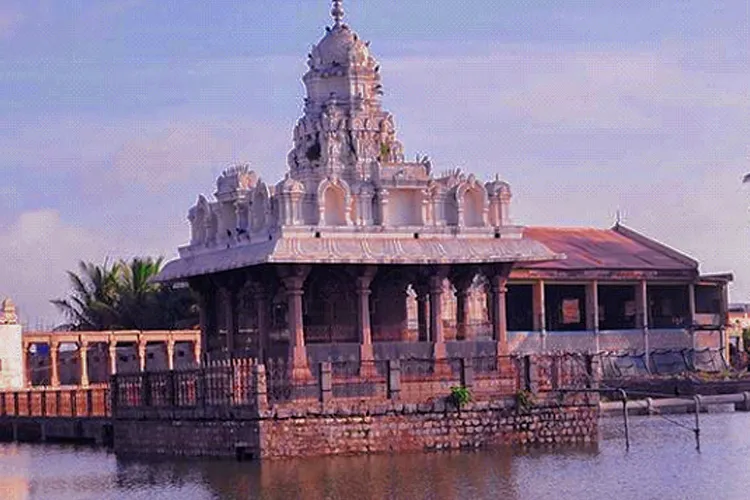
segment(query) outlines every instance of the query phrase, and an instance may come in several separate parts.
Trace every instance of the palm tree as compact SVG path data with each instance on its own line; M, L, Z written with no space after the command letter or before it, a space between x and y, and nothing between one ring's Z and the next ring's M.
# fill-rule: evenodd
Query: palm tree
M188 288L177 288L155 282L153 278L161 271L163 258L137 257L128 262L122 260L109 267L106 262L102 267L81 261L79 274L68 272L72 287L69 298L51 301L69 318L69 323L58 327L72 330L169 329L192 327L198 323L198 313L195 297Z
M117 278L119 271L119 263L110 266L106 260L102 266L80 261L79 266L79 274L72 271L67 272L72 288L70 295L67 299L58 299L50 301L68 318L69 323L60 326L75 330L101 330L109 328L116 322L118 315L116 308L117 292Z

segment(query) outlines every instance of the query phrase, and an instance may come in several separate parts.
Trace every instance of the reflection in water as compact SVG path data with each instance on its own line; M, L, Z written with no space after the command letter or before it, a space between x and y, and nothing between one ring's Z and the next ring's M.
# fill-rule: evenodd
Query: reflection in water
M120 459L104 451L70 447L0 445L0 499L185 499L355 499L523 499L678 498L695 499L710 498L745 499L750 485L747 469L750 464L750 414L705 415L702 432L703 453L695 452L693 434L662 419L635 418L631 420L632 450L625 453L621 421L615 419L602 421L602 444L595 448L562 452L537 451L521 454L507 450L352 457L338 457L258 463L196 460L165 460ZM689 426L692 416L679 417Z

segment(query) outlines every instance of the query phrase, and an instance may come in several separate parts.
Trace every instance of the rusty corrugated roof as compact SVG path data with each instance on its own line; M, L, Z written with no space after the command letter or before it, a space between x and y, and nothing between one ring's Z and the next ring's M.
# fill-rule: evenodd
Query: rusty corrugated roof
M618 226L610 229L546 227L527 227L524 231L524 236L540 242L553 252L565 254L567 259L545 262L519 264L518 268L533 269L572 270L594 269L629 270L694 270L698 268L697 262L662 244L626 228Z

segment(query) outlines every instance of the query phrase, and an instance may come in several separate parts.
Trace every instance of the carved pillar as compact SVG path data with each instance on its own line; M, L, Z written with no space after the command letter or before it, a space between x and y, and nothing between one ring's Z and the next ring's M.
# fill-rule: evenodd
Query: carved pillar
M428 293L424 291L417 291L417 308L418 330L418 340L421 342L426 342L430 341L429 326L429 322L428 318L429 312L429 302L430 298Z
M202 366L202 342L200 338L193 341L193 353L195 362L198 366Z
M166 349L167 365L167 371L174 371L175 346L175 342L173 338L169 338L165 345Z
M430 277L430 336L434 346L434 356L437 360L445 358L445 346L443 326L443 310L442 305L443 283L444 277L440 275Z
M375 272L375 268L367 267L360 274L357 278L356 287L358 310L358 330L360 342L360 357L362 361L370 361L374 359L373 353L370 310L370 298L371 292L370 288Z
M83 387L89 387L88 364L88 349L89 345L87 340L82 339L79 343L80 372L80 385Z
M459 272L452 276L451 280L456 289L456 340L467 340L474 337L473 333L470 329L470 320L471 322L470 310L471 286L473 282L474 274L470 272Z
M114 338L110 337L108 346L109 360L108 358L109 364L109 376L116 375L117 371L117 342Z
M507 312L506 303L507 281L512 265L505 264L491 266L484 272L490 281L493 337L497 343L497 352L499 356L507 355L509 351L507 325Z
M147 343L145 340L139 339L137 346L138 359L139 363L139 371L142 373L146 371L146 365Z
M268 348L269 332L269 299L268 294L263 286L259 285L255 288L254 295L254 301L256 309L257 325L257 334L258 358L262 360L265 359L265 354Z
M311 376L308 367L304 334L303 313L303 302L302 304L303 293L304 277L298 276L291 276L283 279L288 301L289 329L291 337L292 345L293 376L295 379L302 378L308 378Z
M58 359L60 343L54 340L49 344L50 350L50 360L51 366L50 385L53 387L59 387L60 385L59 372Z
M235 339L237 331L237 325L238 321L237 312L237 289L233 286L225 286L220 289L223 299L222 304L226 330L226 341L225 348L230 356L235 352Z

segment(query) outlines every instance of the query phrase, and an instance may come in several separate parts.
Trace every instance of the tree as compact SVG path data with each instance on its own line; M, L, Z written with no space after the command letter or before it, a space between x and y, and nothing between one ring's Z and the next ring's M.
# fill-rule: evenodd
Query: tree
M60 325L57 329L88 330L103 330L109 328L117 321L118 315L116 310L117 290L117 282L120 264L116 263L110 266L106 260L102 266L80 261L79 266L79 273L67 271L72 289L68 298L64 299L57 299L50 301L70 320L67 324Z
M106 262L102 267L81 261L79 274L68 272L73 288L68 299L59 299L51 301L69 319L69 323L58 327L73 330L170 329L192 327L197 323L198 312L195 297L188 288L180 288L155 282L154 278L161 270L163 258L137 257L128 262L122 260L109 267Z

